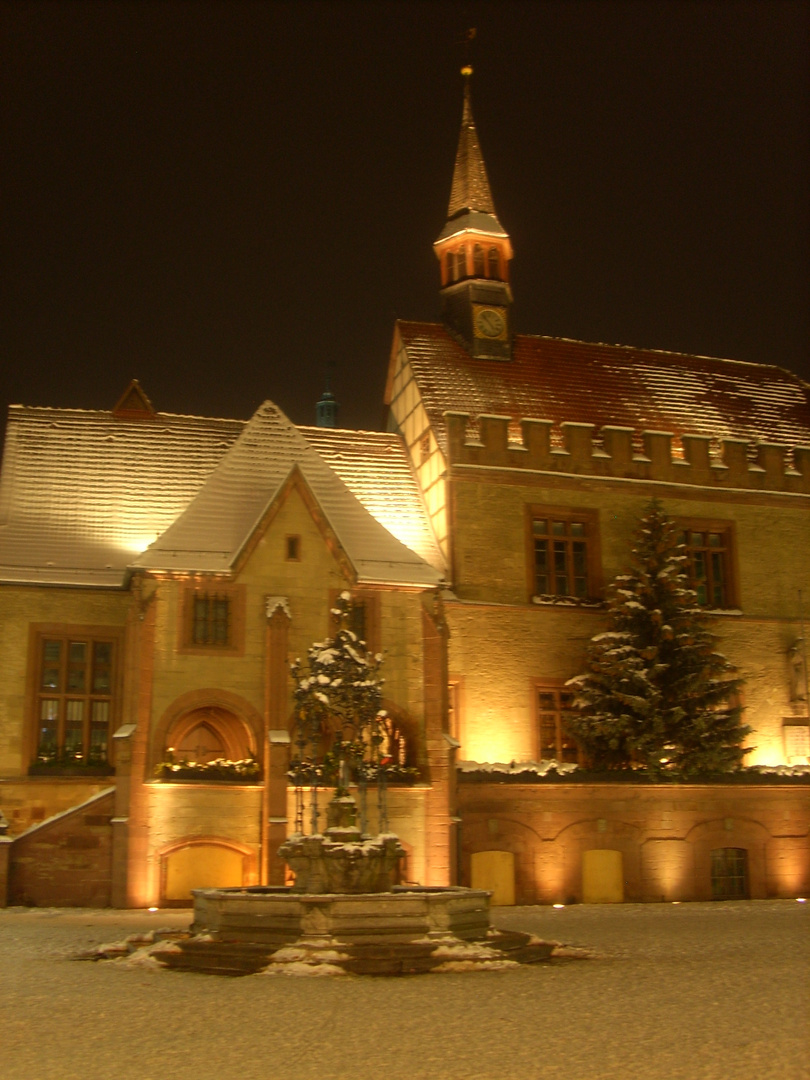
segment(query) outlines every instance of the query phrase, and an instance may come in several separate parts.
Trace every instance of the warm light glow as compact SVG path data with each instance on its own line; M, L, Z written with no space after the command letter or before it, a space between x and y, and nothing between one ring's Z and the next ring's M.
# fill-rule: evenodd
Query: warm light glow
M556 903L558 904L554 904L551 906L555 909L563 909L565 905L564 904Z
M154 533L146 534L123 535L117 539L116 546L120 548L125 553L134 555L143 553L157 538L159 534Z
M152 913L158 912L159 908L154 906L148 908L148 911Z
M464 751L465 758L479 763L500 764L507 765L511 762L526 762L531 760L532 748L527 743L528 736L515 716L505 711L488 709L467 717Z
M805 903L807 898L801 897L796 898L796 899L798 903Z

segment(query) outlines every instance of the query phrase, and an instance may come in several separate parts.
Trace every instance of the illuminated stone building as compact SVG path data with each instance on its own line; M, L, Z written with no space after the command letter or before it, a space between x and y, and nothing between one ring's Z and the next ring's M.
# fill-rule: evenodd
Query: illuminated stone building
M810 813L805 782L761 775L756 783L660 785L579 781L547 775L549 759L575 764L579 750L566 733L567 681L581 670L587 641L604 626L604 587L625 566L635 522L653 495L683 527L693 582L725 652L743 675L752 764L779 769L808 763L808 718L798 593L810 594L810 387L777 367L513 333L509 237L497 217L472 115L468 76L447 222L436 241L442 323L397 323L387 376L388 433L296 427L270 402L246 422L158 414L135 383L110 413L12 407L0 490L0 808L12 825L0 848L12 902L148 904L183 901L194 884L284 881L275 851L291 825L285 769L293 703L287 664L327 632L335 592L350 589L370 647L385 652L386 706L420 782L391 792L391 823L409 850L404 877L426 883L491 884L499 902L785 896L810 888ZM245 783L169 783L154 774L171 750L176 757L257 759L262 772Z

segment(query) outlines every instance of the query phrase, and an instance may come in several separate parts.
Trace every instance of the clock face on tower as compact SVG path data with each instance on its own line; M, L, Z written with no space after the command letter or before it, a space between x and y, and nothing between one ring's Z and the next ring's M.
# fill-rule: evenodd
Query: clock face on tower
M481 338L505 340L506 336L506 330L507 324L504 310L498 307L475 305L473 318L475 336Z

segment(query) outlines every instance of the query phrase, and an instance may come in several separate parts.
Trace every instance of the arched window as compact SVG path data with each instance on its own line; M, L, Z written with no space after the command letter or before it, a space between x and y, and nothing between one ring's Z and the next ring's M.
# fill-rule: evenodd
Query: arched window
M487 276L492 279L500 279L500 261L498 249L494 246L489 249L488 256L488 272Z
M475 244L473 251L474 275L476 277L485 277L485 264L483 248L479 244Z
M456 253L456 278L461 279L467 276L466 248L462 246Z
M447 283L449 283L455 280L455 261L453 252L449 251L445 253L445 279Z

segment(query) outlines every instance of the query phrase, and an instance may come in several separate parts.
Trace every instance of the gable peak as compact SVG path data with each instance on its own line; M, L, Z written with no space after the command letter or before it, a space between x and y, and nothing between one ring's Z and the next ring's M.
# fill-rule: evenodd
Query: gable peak
M132 379L113 409L111 414L117 419L141 419L150 420L155 417L155 410L146 394L140 385L137 379Z

